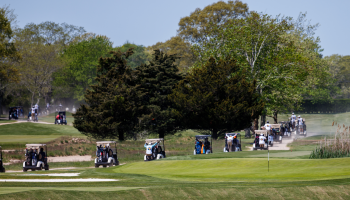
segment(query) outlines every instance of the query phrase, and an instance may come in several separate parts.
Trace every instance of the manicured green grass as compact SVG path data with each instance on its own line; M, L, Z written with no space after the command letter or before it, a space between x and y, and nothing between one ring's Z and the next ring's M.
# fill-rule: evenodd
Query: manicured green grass
M78 130L73 127L69 126L57 126L45 124L33 123L18 123L14 124L4 125L0 126L0 135L52 135L61 135L59 136L68 135L81 135L81 134Z
M148 162L138 162L123 166L120 166L113 170L116 173L128 173L139 174L161 178L174 180L189 181L213 181L217 182L224 181L243 181L264 182L273 181L277 182L282 181L300 181L332 179L343 178L350 178L350 158L313 160L305 159L270 159L270 172L267 172L267 159L253 158L247 158L242 159L234 158L230 159L213 159L191 160L175 160Z

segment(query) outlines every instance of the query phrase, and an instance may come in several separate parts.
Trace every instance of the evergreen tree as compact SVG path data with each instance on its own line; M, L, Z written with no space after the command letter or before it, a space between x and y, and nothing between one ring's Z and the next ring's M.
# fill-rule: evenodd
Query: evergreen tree
M177 121L172 111L174 103L168 99L168 95L171 94L173 89L178 82L184 78L179 72L178 67L174 64L177 57L176 55L168 55L156 49L153 58L149 64L144 64L136 68L135 73L137 86L136 86L137 90L141 93L142 105L139 110L141 115L140 119L142 123L140 128L147 130L152 133L158 133L160 138L164 138L165 135L174 133L177 129Z
M132 71L131 67L127 65L127 60L133 53L132 49L130 49L126 52L122 53L121 51L111 52L113 57L99 58L99 64L97 68L97 76L96 78L97 84L91 86L92 90L87 90L85 97L86 104L81 106L74 115L75 120L73 124L79 131L88 136L96 138L112 138L119 137L119 140L125 140L125 134L130 133L138 122L137 115L137 110L139 106L138 94L133 86Z
M197 68L193 68L186 78L180 82L169 97L169 100L176 104L177 109L176 114L180 119L183 128L191 129L208 130L212 132L212 137L215 139L222 134L230 131L241 130L251 126L252 120L260 115L265 103L260 99L260 95L256 93L256 81L250 82L248 78L249 74L245 69L243 70L237 65L235 60L225 60L221 59L217 62L214 58L210 58L204 66Z

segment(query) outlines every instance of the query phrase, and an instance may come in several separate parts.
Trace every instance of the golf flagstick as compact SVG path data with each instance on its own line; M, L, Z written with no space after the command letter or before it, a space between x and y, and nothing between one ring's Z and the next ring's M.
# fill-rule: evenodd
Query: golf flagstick
M269 171L269 145L268 146L267 144L268 154L268 173ZM268 139L268 144L269 144L269 140Z

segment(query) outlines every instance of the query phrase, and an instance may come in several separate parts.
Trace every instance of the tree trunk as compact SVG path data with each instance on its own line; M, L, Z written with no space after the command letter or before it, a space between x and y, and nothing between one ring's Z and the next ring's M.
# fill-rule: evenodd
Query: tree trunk
M159 136L159 138L164 138L165 134L163 130L159 130L158 132Z
M258 118L255 118L254 121L253 129L255 130L259 130L258 122Z
M219 131L215 128L213 128L212 133L212 138L216 140L218 137L217 132Z
M278 124L278 120L277 115L278 115L278 111L274 111L273 114L274 123L277 124Z
M261 116L261 122L260 127L265 125L266 123L266 115L264 114L262 115Z
M118 133L119 141L124 141L124 131L122 129L118 129Z

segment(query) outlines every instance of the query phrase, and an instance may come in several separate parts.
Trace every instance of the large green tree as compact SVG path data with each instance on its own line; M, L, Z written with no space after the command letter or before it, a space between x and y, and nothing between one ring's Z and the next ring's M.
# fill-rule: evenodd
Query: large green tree
M203 9L198 8L188 16L181 18L179 24L178 35L193 44L200 44L205 41L208 41L213 36L212 32L213 25L219 26L224 24L228 21L232 19L236 19L241 18L247 16L248 12L248 5L238 0L234 1L228 1L227 3L223 1L219 1L207 6Z
M269 107L276 105L282 105L286 102L292 102L297 103L302 100L299 83L304 81L310 70L309 61L299 50L295 44L284 36L293 29L292 19L287 17L278 20L268 15L251 12L247 17L243 18L229 20L223 25L212 28L212 36L210 40L202 42L200 45L194 45L194 49L195 53L199 59L196 64L196 67L200 67L211 57L218 59L228 57L237 59L237 64L250 73L249 79L257 81L256 91L265 99L267 109L274 109ZM255 119L255 129L258 129L258 119ZM288 105L293 107L293 104Z
M3 99L5 95L5 91L9 84L13 83L17 83L19 80L19 74L18 69L14 68L14 63L20 59L21 57L14 44L11 40L13 36L13 31L11 27L11 21L15 20L14 18L10 19L11 15L11 12L8 7L3 7L5 8L0 8L0 61L0 113L2 113Z
M154 45L147 47L148 52L153 52L153 51L158 49L165 53L170 55L172 54L176 54L178 58L177 57L175 64L180 68L178 69L182 72L187 72L189 69L193 64L195 60L194 55L191 49L192 45L188 42L187 42L182 38L178 36L174 37L173 37L165 42L159 42Z
M176 55L168 55L156 49L153 58L149 64L145 64L141 65L135 69L136 85L137 90L141 92L142 108L140 111L141 129L146 130L152 133L157 133L160 138L164 138L164 135L173 133L177 130L178 122L172 112L174 104L167 96L171 94L174 87L184 77L179 72L179 68L175 65Z
M187 75L185 79L180 82L169 97L176 105L176 111L174 111L181 121L181 125L185 128L191 129L208 130L212 132L212 137L216 139L217 137L222 135L226 132L240 130L251 126L252 120L260 115L264 107L264 102L256 91L257 82L249 78L250 74L246 69L242 69L234 59L221 59L217 60L210 58L205 65L199 68L195 68Z
M126 52L116 51L112 52L112 57L99 58L97 70L96 84L91 85L91 89L86 90L85 99L86 104L82 104L74 116L73 126L85 135L96 138L114 138L118 137L121 141L125 139L125 135L131 133L138 123L138 112L140 100L137 98L141 97L133 85L132 70L127 63L127 59L132 55L133 51L130 49Z
M70 97L74 99L79 102L83 101L85 92L90 86L96 83L95 79L96 75L96 71L98 63L98 58L108 56L110 51L113 49L111 41L107 37L94 34L90 33L87 33L77 37L66 47L61 55L62 60L63 59L65 66L54 74L54 80L55 92L56 96L65 97Z
M133 48L133 51L135 53L128 58L128 63L131 68L134 69L142 64L148 63L149 60L151 60L151 54L147 52L145 47L142 45L138 45L127 42L121 46L117 47L114 48L117 50L119 50L123 52L129 50L127 49Z

